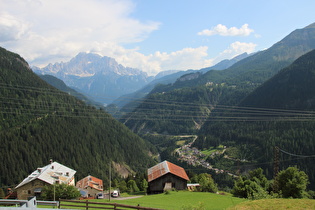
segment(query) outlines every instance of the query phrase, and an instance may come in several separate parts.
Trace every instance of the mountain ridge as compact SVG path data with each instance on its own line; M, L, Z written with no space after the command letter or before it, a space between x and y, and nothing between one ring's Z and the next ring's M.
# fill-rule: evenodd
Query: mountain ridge
M112 58L91 53L85 53L81 52L68 62L65 62L50 64L43 68L33 67L33 71L39 74L50 74L62 80L70 87L80 91L82 93L93 100L107 105L121 95L134 92L153 79L153 77L149 77L146 73L138 69L125 67L117 63L115 59Z
M18 55L0 47L0 95L2 99L0 103L1 110L0 115L0 139L1 143L0 152L1 156L0 169L0 186L13 186L17 184L36 168L44 164L51 158L60 162L76 170L79 178L92 174L104 180L108 180L109 163L129 168L131 173L136 172L142 173L147 167L152 166L155 162L150 154L154 154L154 148L149 144L102 110L88 105L72 96L53 87L37 76L30 68L25 60ZM118 171L111 171L119 176Z
M276 75L267 81L262 85L255 90L244 99L240 104L240 106L244 106L263 107L267 108L290 109L295 109L297 108L307 110L315 110L315 95L313 91L315 88L315 50L312 50L299 58L290 65L282 70Z
M304 28L295 30L278 42L266 50L253 54L237 62L226 70L210 70L203 74L199 72L194 72L182 76L172 84L156 86L139 106L132 113L128 114L122 118L121 122L125 122L129 128L140 133L149 131L152 132L167 132L168 134L184 132L197 132L215 109L216 105L232 106L236 106L252 91L281 70L292 63L296 58L310 51L315 48L315 28ZM191 104L197 102L200 110L192 111L188 116L193 116L188 119L186 119L179 123L175 116L187 116L185 108L180 111L181 104ZM151 111L155 109L161 110L162 104L151 103L150 107L146 106L151 101L160 101L166 103L168 100L170 104L179 106L176 111L177 113L172 120L172 115L166 112L176 112L163 105L163 110L165 110L165 117L162 111ZM132 116L146 116L139 119L132 119ZM147 116L164 116L158 120L155 118ZM202 107L207 105L207 109ZM209 104L201 104L206 103L213 102ZM174 125L177 125L176 130Z
M315 108L315 49L298 58L290 65L282 69L275 75L253 91L237 106L229 107L221 107L211 114L198 134L198 138L192 145L202 150L210 148L217 145L222 145L226 146L227 156L232 157L228 162L223 155L215 160L208 158L215 165L237 171L241 173L251 169L253 167L259 167L263 168L268 177L273 178L275 148L280 148L281 150L279 154L280 170L289 166L294 165L306 172L309 177L311 189L315 189L315 173L313 169L313 161L312 156L315 152L314 130L315 122L313 115Z

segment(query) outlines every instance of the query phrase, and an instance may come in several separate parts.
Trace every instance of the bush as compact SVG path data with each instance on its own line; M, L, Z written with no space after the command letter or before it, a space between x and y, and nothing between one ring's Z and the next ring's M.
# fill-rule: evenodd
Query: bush
M79 191L75 186L69 185L63 183L61 184L56 184L48 186L45 186L43 189L42 196L41 194L42 199L47 200L54 200L55 197L55 200L62 199L72 199L80 197L81 195Z
M308 182L309 184L308 177L303 171L299 171L296 167L288 167L286 170L280 171L276 178L278 182L279 190L283 191L282 192L282 196L285 198L291 198L289 197L296 198L306 198L307 196L306 189Z
M203 173L198 176L198 181L200 185L200 191L205 192L211 192L216 193L218 190L217 185L214 181L211 175L206 173Z

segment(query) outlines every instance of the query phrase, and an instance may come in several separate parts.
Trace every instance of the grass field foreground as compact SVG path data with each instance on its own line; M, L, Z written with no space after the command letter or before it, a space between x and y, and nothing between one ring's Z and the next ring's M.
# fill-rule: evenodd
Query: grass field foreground
M254 209L265 210L277 210L282 209L303 210L311 210L315 209L315 200L309 199L263 199L261 200L256 200L244 202L238 204L232 207L228 208L228 210L250 210Z
M170 210L197 209L195 208L206 209L225 209L233 206L247 200L243 199L237 198L230 195L221 195L212 193L198 192L181 191L177 192L172 190L169 194L161 194L144 196L139 198L124 200L112 200L111 203L117 203L131 205L136 206L139 204L140 206L147 207L157 208Z

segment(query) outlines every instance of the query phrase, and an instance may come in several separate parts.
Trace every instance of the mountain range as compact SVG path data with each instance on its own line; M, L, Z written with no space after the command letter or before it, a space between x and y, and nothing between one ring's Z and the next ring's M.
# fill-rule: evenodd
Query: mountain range
M241 60L225 70L210 70L204 73L198 72L191 72L178 78L174 83L156 86L134 110L120 118L122 122L135 132L149 140L157 134L172 135L196 134L198 137L192 146L205 151L211 150L223 145L226 148L224 154L209 156L205 159L211 166L236 173L245 173L249 170L259 167L263 168L268 177L273 178L273 168L274 148L277 147L281 149L279 154L280 168L296 165L308 174L311 182L311 188L315 190L315 176L312 157L315 152L314 130L315 122L313 115L315 100L314 87L315 23L304 28L295 30L283 39L264 51L258 52Z
M128 103L119 105L127 113L120 117L120 124L102 109L90 106L72 96L76 93L64 87L65 93L51 86L65 86L62 82L52 77L41 77L52 85L49 85L33 73L22 57L0 48L1 85L0 93L4 100L1 102L0 147L0 154L4 154L0 166L7 173L1 173L0 182L7 184L16 183L36 167L51 158L56 159L73 168L80 168L79 176L91 173L104 178L103 170L108 171L108 159L114 165L118 165L131 173L141 171L154 162L153 156L159 152L161 158L171 157L174 152L173 147L177 146L177 140L168 141L172 135L186 136L192 134L198 136L192 146L206 151L224 147L223 154L205 156L205 160L214 167L241 174L258 167L262 167L269 178L273 176L274 146L281 147L280 168L296 165L307 173L310 178L312 188L315 189L315 173L313 169L313 159L315 152L314 130L315 122L313 115L315 100L314 86L315 82L315 23L301 29L297 29L268 49L250 55L246 55L233 63L228 63L226 69L220 69L220 66L203 69L196 71L190 70L177 72L153 78L139 72L134 74L143 75L146 86L140 85ZM53 72L54 76L68 79L73 84L80 81L82 86L107 89L102 81L114 75L118 84L120 76L136 78L124 67L118 67L112 59L92 54L80 53L77 57L66 63L51 64L51 69L32 69L38 73ZM112 70L105 73L103 66L111 66ZM71 68L76 66L82 66L80 71ZM134 100L138 94L142 100ZM130 69L131 73L139 70ZM102 67L95 71L96 66Z
M253 168L262 167L269 178L273 177L275 156L276 154L279 162L280 170L293 165L306 172L310 180L310 185L313 190L315 187L315 173L313 169L313 159L315 152L314 130L315 122L314 114L315 108L315 94L314 90L315 78L315 49L308 53L300 57L290 65L283 69L252 92L237 106L230 107L220 106L208 119L198 134L198 139L194 142L194 146L202 150L211 147L219 145L224 145L227 149L225 155L229 157L228 161L223 155L214 159L209 159L209 162L224 169L240 173L244 172ZM275 151L275 147L279 148L279 155Z
M0 186L14 187L38 167L44 165L51 159L55 160L77 171L78 180L90 174L108 181L108 172L111 164L113 175L125 177L135 173L144 173L147 168L155 164L153 157L156 152L153 146L132 132L126 127L113 118L103 110L88 105L84 102L69 94L70 89L64 89L68 92L63 92L48 84L32 71L25 60L16 54L0 48L0 95L2 99L0 103L1 110L0 115L0 152L1 156L0 169ZM59 81L57 86L63 86L63 82ZM45 78L53 82L55 78Z
M315 24L312 24L302 29L298 29L294 31L280 41L264 51L258 52L239 61L225 70L210 70L203 74L199 71L195 72L191 72L178 78L174 83L156 86L137 108L133 112L122 117L121 121L134 131L138 133L145 132L153 132L173 134L182 133L197 132L208 118L217 105L224 105L233 106L237 105L251 92L277 73L282 69L291 64L294 60L315 48ZM170 105L176 106L170 112ZM186 111L190 108L190 112Z
M161 72L155 76L149 76L144 72L138 69L125 67L118 63L112 58L91 53L84 53L80 53L68 62L63 62L52 64L50 64L43 68L39 68L34 65L32 68L34 72L40 75L51 75L60 79L68 86L85 95L88 99L96 102L97 103L107 105L112 103L121 108L135 99L143 98L146 95L158 84L167 84L175 82L177 78L194 70L181 71L175 70L170 70ZM242 59L248 56L248 53L244 53L229 60L228 59L224 60L213 66L205 69L201 69L200 71L204 72L211 68L212 69L221 70L227 68Z
M149 76L144 72L137 69L125 67L119 64L112 58L91 53L79 53L79 54L69 61L70 62L50 64L43 68L32 67L34 72L38 74L48 74L56 77L64 81L66 85L80 92L89 98L95 101L106 105L110 103L115 99L122 95L133 92L137 90L152 80L154 78Z

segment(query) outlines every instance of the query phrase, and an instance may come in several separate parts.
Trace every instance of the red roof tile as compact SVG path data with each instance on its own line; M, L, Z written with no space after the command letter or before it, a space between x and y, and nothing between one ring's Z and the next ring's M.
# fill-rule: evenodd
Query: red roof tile
M103 189L103 182L102 180L95 177L89 175L89 176L86 177L78 181L76 185L77 187L85 189L89 186L89 187L102 191Z
M164 161L148 169L148 182L149 182L158 178L168 173L174 174L175 175L186 180L190 180L189 179L184 169L181 167L167 161Z

